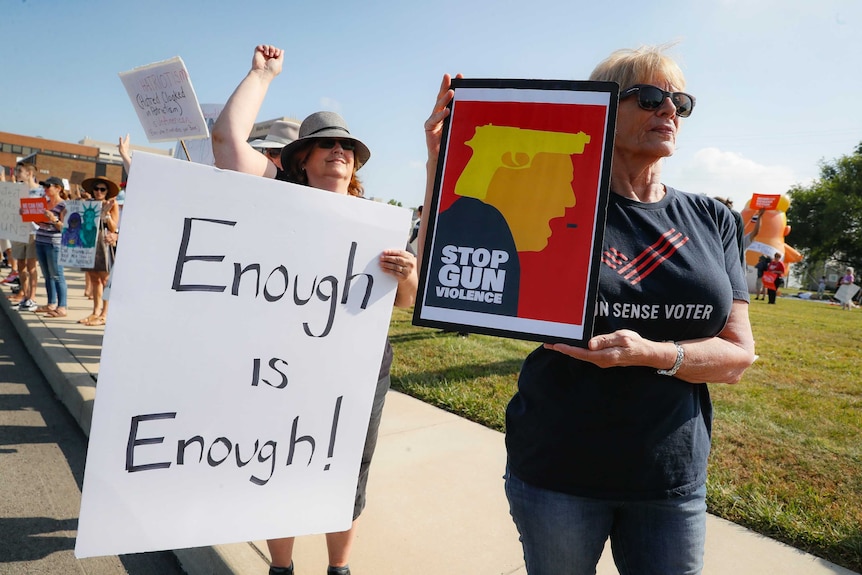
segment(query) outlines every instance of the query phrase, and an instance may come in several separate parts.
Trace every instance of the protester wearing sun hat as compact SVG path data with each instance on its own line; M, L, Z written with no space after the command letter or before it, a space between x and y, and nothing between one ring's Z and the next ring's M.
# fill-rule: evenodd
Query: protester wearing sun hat
M100 201L102 205L100 221L95 240L96 250L96 255L93 267L85 270L90 282L93 300L93 312L85 318L81 318L78 323L90 326L99 326L105 324L108 304L103 298L104 289L107 284L110 270L113 263L113 249L107 244L106 235L110 232L117 232L119 221L119 205L116 200L119 190L119 185L108 178L101 176L84 179L81 185L85 191L92 195L93 200Z
M119 185L111 180L103 176L97 176L95 177L88 178L82 181L81 185L87 192L91 194L94 199L99 199L94 194L93 190L97 183L105 184L108 188L107 193L103 199L108 200L115 198L119 192Z
M283 147L281 154L283 172L256 151L246 140L271 82L282 70L285 52L273 46L259 45L255 50L251 69L227 102L212 131L213 150L217 167L314 187L341 195L362 196L363 188L355 173L370 159L370 149L350 132L344 119L334 112L317 112L308 116L300 126L297 139ZM387 339L360 468L353 512L354 523L348 531L326 534L329 559L328 575L350 575L348 560L356 529L356 520L365 506L365 489L371 460L375 447L385 396L389 387L392 352ZM418 281L415 257L405 249L384 250L380 257L381 269L398 279L395 306L408 307L414 303ZM293 538L268 540L272 563L269 575L290 575L294 573L292 560Z
M348 196L363 196L362 186L355 174L370 158L371 152L363 142L351 135L343 118L335 112L322 111L313 113L302 122L298 139L284 147L281 152L281 161L285 173L279 174L275 178L310 186L306 165L307 160L315 147L329 150L335 148L337 141L342 151L352 152L354 159L354 170L347 188Z
M372 154L365 144L351 134L344 119L337 113L329 111L320 111L312 114L305 118L300 126L298 138L286 145L282 150L282 157L283 163L299 150L304 147L308 147L316 140L327 138L336 138L354 141L356 162L358 171L369 159Z
M261 139L256 139L249 142L250 146L260 151L281 170L282 169L281 158L281 150L288 144L297 139L300 124L296 122L283 120L277 120L271 125L265 137Z

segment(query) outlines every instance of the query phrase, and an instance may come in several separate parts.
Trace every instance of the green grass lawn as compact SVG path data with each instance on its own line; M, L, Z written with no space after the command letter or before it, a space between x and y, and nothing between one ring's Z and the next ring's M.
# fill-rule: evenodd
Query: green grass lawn
M862 352L862 310L842 311L838 306L790 297L780 298L775 306L754 300L749 309L759 357L739 385L710 385L715 408L713 447L709 468L708 501L710 512L856 571L862 571ZM393 388L486 426L503 432L505 407L515 388L521 363L536 343L475 335L464 337L411 325L412 310L394 310L390 332L396 357L392 372Z

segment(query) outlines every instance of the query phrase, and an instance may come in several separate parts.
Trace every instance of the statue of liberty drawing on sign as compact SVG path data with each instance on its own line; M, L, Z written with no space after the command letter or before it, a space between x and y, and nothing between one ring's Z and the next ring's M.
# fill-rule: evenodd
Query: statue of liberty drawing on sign
M60 265L86 269L92 267L96 256L96 248L101 211L101 202L89 200L75 200L66 202L66 221L61 237L59 260Z

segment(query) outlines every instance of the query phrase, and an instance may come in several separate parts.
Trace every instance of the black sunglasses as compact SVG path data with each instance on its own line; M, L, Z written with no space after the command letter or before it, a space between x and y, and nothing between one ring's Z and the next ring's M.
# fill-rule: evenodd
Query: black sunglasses
M666 98L670 98L676 109L676 114L680 117L689 117L695 105L695 97L684 92L667 92L653 85L641 84L637 84L620 93L621 100L635 94L639 95L637 101L640 108L651 111L659 108Z
M105 187L93 187L93 191L96 192L107 192L109 188Z
M336 142L340 144L343 150L348 151L354 151L356 146L353 140L329 138L316 139L316 145L323 149L331 149L335 147Z

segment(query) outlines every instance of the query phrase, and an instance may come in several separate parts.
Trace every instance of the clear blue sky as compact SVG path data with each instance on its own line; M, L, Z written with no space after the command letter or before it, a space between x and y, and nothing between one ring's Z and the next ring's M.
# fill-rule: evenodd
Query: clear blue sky
M671 52L687 75L687 89L697 97L697 109L683 124L676 155L665 162L663 182L689 192L731 196L739 207L753 193L782 193L795 183L807 183L819 174L818 162L851 153L862 137L862 2L858 0L699 0L629 3L583 2L576 0L473 0L329 2L290 0L263 3L234 1L126 2L111 0L2 0L0 130L76 143L86 136L110 142L129 131L133 144L149 145L117 73L175 56L184 58L200 103L223 103L247 72L255 44L272 43L289 51L284 72L274 83L257 120L285 115L300 118L323 108L339 111L374 154L362 173L368 195L398 200L410 208L423 201L425 152L422 127L444 72L474 77L586 79L596 63L617 48L678 42Z

